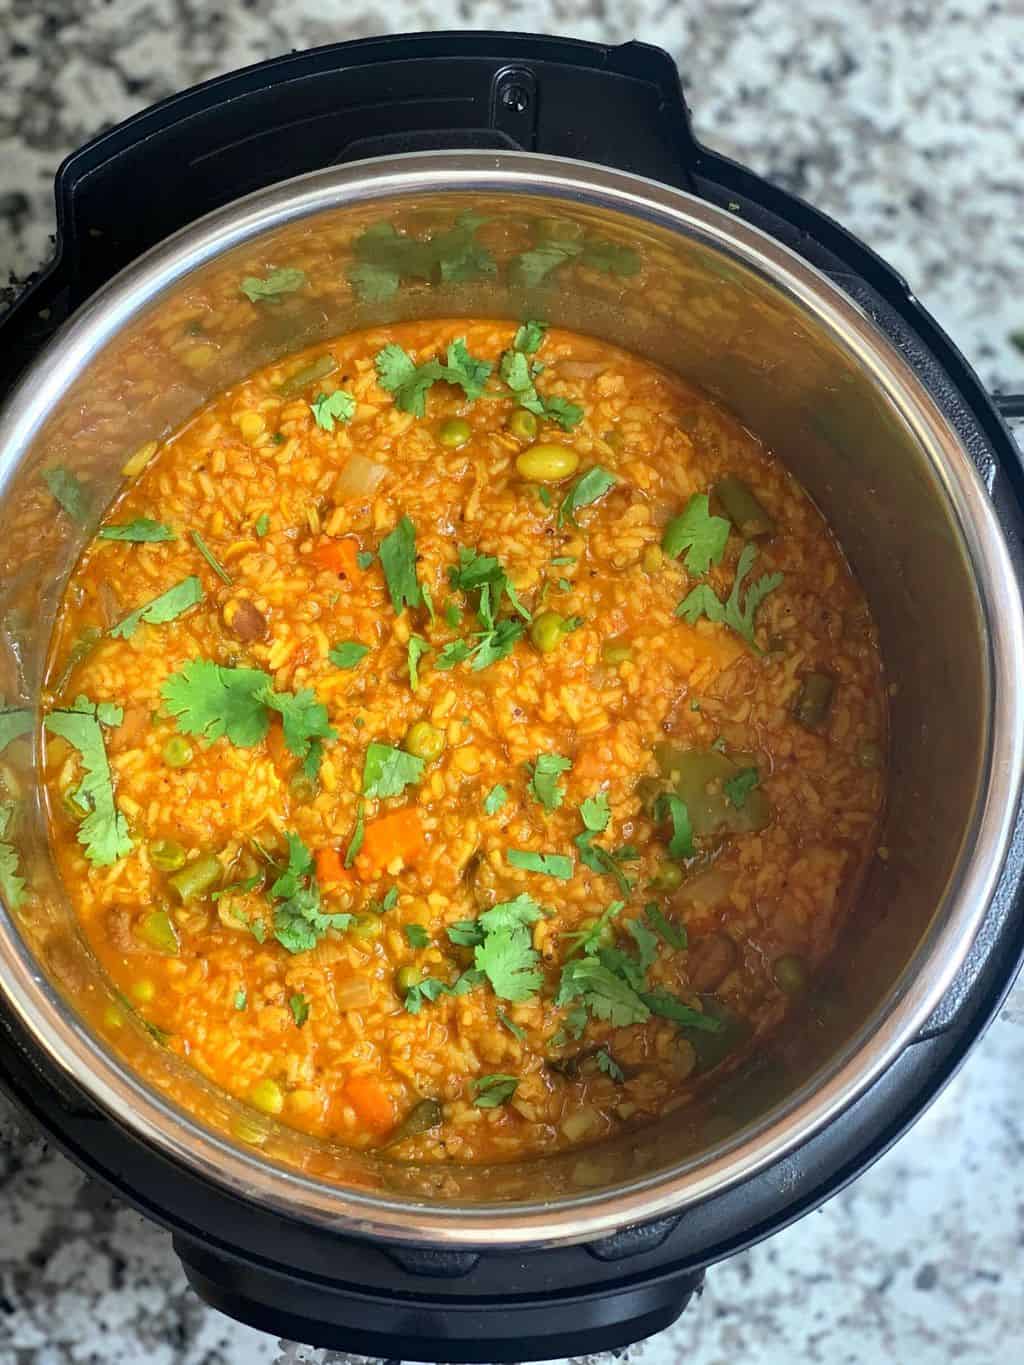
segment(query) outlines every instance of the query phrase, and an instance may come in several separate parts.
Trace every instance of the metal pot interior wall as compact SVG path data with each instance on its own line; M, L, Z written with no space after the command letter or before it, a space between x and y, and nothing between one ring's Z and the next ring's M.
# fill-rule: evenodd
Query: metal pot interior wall
M0 695L35 706L43 680L48 636L63 583L103 507L117 494L126 457L144 442L160 439L219 390L273 359L343 331L404 319L452 316L537 317L609 339L703 386L778 452L827 515L866 590L880 627L891 692L891 776L883 859L876 859L832 967L765 1056L719 1084L707 1100L603 1148L490 1171L412 1168L319 1143L252 1115L213 1089L122 1015L115 1027L109 990L77 934L50 863L31 744L12 745L4 757L27 794L30 814L18 836L23 865L40 898L18 926L68 1008L172 1104L191 1112L234 1147L243 1142L268 1161L365 1192L462 1203L552 1200L652 1176L736 1141L808 1094L839 1055L850 1055L906 990L915 956L955 879L987 763L988 640L965 544L940 479L911 429L877 387L874 357L837 339L763 271L697 231L688 237L641 219L569 199L514 194L487 197L439 193L330 209L263 234L173 282L114 334L66 394L56 383L50 413L27 458L16 469L0 452ZM360 302L347 280L367 229L436 233L452 228L465 212L483 212L498 273L475 282L379 281L377 302ZM533 288L509 264L537 240L579 241L608 240L636 254L635 273L575 270L569 257ZM272 305L252 305L237 290L241 277L287 266L304 269L310 291ZM90 489L92 514L80 527L56 513L40 472L57 464L74 470Z

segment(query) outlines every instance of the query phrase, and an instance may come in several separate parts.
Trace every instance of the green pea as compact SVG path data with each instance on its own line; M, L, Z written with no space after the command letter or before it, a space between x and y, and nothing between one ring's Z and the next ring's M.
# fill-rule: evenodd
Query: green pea
M666 861L661 863L652 876L650 885L656 889L670 891L679 887L682 883L684 874L681 868L674 862Z
M603 662L614 665L632 660L632 647L624 642L609 640L602 645L601 655Z
M785 955L775 960L773 967L773 976L777 985L785 994L793 996L801 994L807 986L807 970L803 958L797 955Z
M192 745L183 737L178 734L168 739L162 751L164 761L169 767L177 769L186 767L192 760L194 753Z
M564 634L565 621L560 613L553 611L545 611L534 617L530 627L530 638L537 650L543 654L551 653L558 647Z
M280 1086L273 1079L265 1078L254 1083L249 1092L249 1101L256 1108L269 1115L279 1115L284 1107L284 1095Z
M178 934L166 910L155 910L144 915L136 927L136 936L148 947L167 956L177 956L179 951Z
M211 891L220 879L222 874L222 865L216 855L212 853L201 854L195 861L187 864L169 878L168 883L183 904L199 898Z
M513 412L508 422L508 428L511 434L519 440L528 441L535 440L539 427L537 416L525 409L520 408Z
M541 443L531 447L519 454L516 460L516 468L522 477L532 482L545 483L557 483L571 476L576 470L579 464L579 457L576 452L560 445L549 443Z
M417 965L409 964L398 968L395 974L395 984L397 992L403 996L410 990L421 982L423 975L421 968Z
M356 917L350 927L350 934L359 939L372 940L380 937L383 931L382 919L377 915L369 914L363 914Z
M441 444L449 448L458 448L464 445L471 439L471 429L467 421L461 418L452 418L442 423L438 433Z
M149 844L149 854L152 865L162 872L174 872L183 867L186 861L186 851L181 844L173 840L158 840Z
M445 747L446 739L444 731L426 721L419 721L412 724L407 731L404 743L405 750L415 757L431 762L439 758Z

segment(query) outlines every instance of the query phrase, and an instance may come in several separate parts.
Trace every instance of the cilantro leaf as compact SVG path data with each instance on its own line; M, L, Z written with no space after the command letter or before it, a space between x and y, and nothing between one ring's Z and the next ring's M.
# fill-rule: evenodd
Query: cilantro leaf
M464 338L457 338L448 345L443 377L447 382L462 387L467 399L473 401L480 396L492 369L490 362L482 361L471 356L466 347Z
M229 585L233 584L233 578L215 556L200 533L192 529L190 536L195 546L211 568L223 582Z
M522 637L524 630L524 621L513 618L505 618L498 622L494 629L484 633L479 643L472 652L473 656L472 671L479 671L507 657L512 651L517 641Z
M268 513L264 512L258 516L254 524L254 529L255 533L259 538L263 538L268 534L270 527L270 521Z
M420 417L425 415L426 394L430 387L442 377L442 365L435 359L418 366L398 343L389 343L376 356L375 365L379 382L384 389L392 394L397 407Z
M269 675L254 669L225 668L207 660L192 660L166 679L161 688L161 696L181 733L200 736L212 741L223 735L240 747L252 747L264 738L269 724L266 709L258 699L258 693L270 683Z
M436 614L431 591L427 583L422 581L420 588L423 604L426 606L431 625L436 622Z
M590 955L569 961L563 969L555 1003L561 1007L578 998L592 1015L617 1027L646 1022L650 1015L650 1008L630 985L595 957Z
M353 395L341 389L329 394L319 393L310 406L316 425L327 433L333 433L336 422L345 423L350 421L356 410L357 402Z
M523 351L511 348L503 354L500 364L500 374L522 408L536 415L556 422L566 431L572 430L583 417L583 409L562 398L545 399L537 392L529 364Z
M498 1008L496 1015L498 1022L502 1025L521 1043L526 1043L526 1032L517 1024L502 1010Z
M326 707L316 700L312 689L303 689L296 693L278 692L269 687L260 690L259 698L267 706L279 712L282 718L285 743L291 753L303 761L309 756L312 745L321 740L336 738L336 733L329 724Z
M129 613L109 631L113 638L131 639L141 623L158 624L170 622L201 601L204 595L199 577L189 576L146 604Z
M407 644L407 663L410 685L413 692L418 691L419 683L418 664L423 655L429 652L431 647L424 638L416 634L411 634Z
M567 1011L562 1028L552 1037L552 1042L555 1047L562 1047L568 1042L578 1040L582 1035L586 1027L589 1016L586 1007L578 1005Z
M539 756L532 768L528 789L533 797L549 811L557 809L562 805L564 798L564 788L558 783L558 775L572 768L572 761L559 754L544 753Z
M369 651L370 647L356 641L346 641L340 643L329 651L328 656L329 661L337 668L346 670L355 668Z
M92 511L92 493L74 472L60 466L56 466L42 471L42 477L50 493L73 522L83 524L88 520Z
M566 856L552 853L540 853L527 850L509 849L506 853L506 859L511 866L524 870L542 873L560 880L567 880L572 877L573 869L572 859Z
M353 918L348 913L327 914L322 911L320 893L315 877L313 856L298 835L288 832L286 836L289 851L288 864L270 888L270 896L281 901L274 909L274 931L276 940L292 955L311 951L329 928L346 929Z
M737 565L733 587L724 605L708 584L701 584L687 595L676 608L676 613L693 626L702 615L714 623L724 623L745 639L753 651L759 655L763 653L755 639L755 621L757 611L764 599L782 584L785 576L780 572L764 575L749 586L741 606L742 583L752 567L757 554L756 546L748 543L741 552Z
M608 875L613 877L622 895L628 895L632 889L632 884L622 871L612 854L594 842L598 831L587 829L575 837L574 842L578 850L581 862L592 871L602 875Z
M169 527L150 518L138 518L128 523L101 527L97 534L97 538L114 541L137 543L150 543L171 542L177 539L175 532Z
M625 905L624 900L617 900L610 903L597 919L584 929L565 933L561 936L571 947L572 952L581 951L583 955L591 955L597 952L613 919L621 912Z
M365 835L364 803L361 798L357 803L356 810L356 819L351 838L344 857L344 866L347 870L351 868L362 847ZM396 887L391 889L396 893L395 898L397 899ZM384 909L389 907L385 904Z
M669 1019L683 1026L706 1032L721 1032L723 1023L709 1014L701 1012L686 1004L667 991L658 990L643 993L642 1001L653 1014Z
M542 344L547 330L547 324L533 320L529 320L520 325L515 334L513 341L513 346L515 350L529 355L537 352Z
M512 275L515 282L527 288L533 288L543 282L550 273L581 254L584 246L579 242L566 240L551 240L543 243L519 255L513 263Z
M448 671L465 661L472 654L474 647L468 640L453 640L443 647L434 663L434 667L439 671Z
M637 274L641 267L640 257L633 249L616 243L600 240L593 240L586 243L582 257L583 264L606 273L624 276L631 276Z
M310 1011L310 1006L304 995L297 993L290 996L288 1003L296 1026L301 1029L307 1021Z
M487 933L534 924L544 912L528 893L520 893L514 900L497 904L480 914L476 922L482 926Z
M560 506L557 519L560 528L567 522L576 526L575 514L578 509L592 505L601 499L618 481L615 475L599 466L594 466L575 481Z
M364 761L363 778L363 795L370 797L382 798L400 795L406 786L421 781L425 764L424 760L397 748L374 741L368 746Z
M410 947L417 949L427 947L430 942L430 937L425 928L417 923L408 923L403 926L403 933Z
M256 873L249 877L221 888L211 893L210 900L215 903L226 896L245 893L254 889L264 881L263 873Z
M630 919L625 926L627 931L633 938L637 946L639 963L641 972L645 973L657 958L657 936L639 919Z
M27 709L16 709L0 712L0 753L16 739L30 732L32 728L32 712Z
M484 801L485 814L494 815L504 806L509 796L504 786L497 784L490 791Z
M454 922L446 928L447 936L452 943L458 946L475 947L482 943L486 937L486 933L477 920L464 920Z
M540 959L531 942L529 931L519 923L486 932L485 940L475 948L474 963L477 970L485 974L497 996L513 1003L524 1001L534 995L541 986L543 978L538 966Z
M655 902L650 902L644 905L644 914L648 921L667 944L671 947L680 951L686 949L688 942L685 926L675 924L666 917Z
M18 853L10 843L0 842L0 893L10 910L18 910L22 904L26 884L25 879L18 874ZM14 808L12 803L0 803L0 841L7 835Z
M387 301L397 292L400 284L400 276L398 272L385 266L366 262L357 262L350 266L347 272L347 276L355 291L364 302L375 303Z
M605 1049L599 1049L595 1059L600 1071L617 1083L622 1083L625 1079L624 1072Z
M708 494L695 494L689 500L682 514L671 520L665 528L661 544L664 553L675 559L686 550L685 565L690 574L698 575L706 573L712 565L717 565L721 560L730 531L730 523L728 519L710 514Z
M380 544L379 554L389 593L395 612L400 614L406 604L413 608L418 607L421 601L421 592L416 573L416 534L412 521L404 515L397 526Z
M403 278L419 279L431 282L461 282L494 275L497 268L493 256L476 238L476 230L486 220L470 213L462 213L451 228L426 241L399 233L391 223L378 223L367 229L352 245L356 261L348 270L348 279L364 302L382 302L394 296Z
M279 268L270 271L265 278L250 276L243 278L240 285L241 292L253 303L263 300L276 299L279 295L296 291L304 285L307 277L303 271L292 268Z
M691 822L687 806L677 794L670 792L659 795L655 803L654 814L657 819L671 821L672 833L668 848L669 857L676 860L694 857L695 851Z
M607 795L604 791L600 791L594 797L586 798L579 807L580 815L587 830L599 833L606 829L610 819L610 811Z
M44 722L47 730L63 738L79 751L84 777L75 792L76 799L90 810L78 828L78 841L84 846L86 858L96 866L110 866L133 849L125 816L116 808L112 778L100 723L119 724L123 714L120 709L103 703L96 705L79 696L71 710L52 711Z
M520 1079L511 1075L500 1073L493 1073L473 1081L474 1105L479 1108L493 1108L505 1103L513 1097L518 1086Z
M738 809L743 807L750 792L759 785L759 774L756 767L749 767L740 770L735 776L724 781L723 786L724 793L729 802L733 807Z

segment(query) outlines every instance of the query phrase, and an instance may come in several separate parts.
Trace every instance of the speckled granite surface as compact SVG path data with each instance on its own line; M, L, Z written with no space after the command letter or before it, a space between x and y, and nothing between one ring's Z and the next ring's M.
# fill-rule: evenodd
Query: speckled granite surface
M1024 387L1024 360L1008 339L1024 323L1024 13L1019 2L799 1L550 0L392 0L387 6L331 0L258 0L209 7L195 0L78 0L0 0L0 278L29 272L45 258L51 222L50 183L58 159L102 127L194 81L281 51L364 34L432 27L505 27L620 41L636 36L669 48L681 63L699 135L838 216L900 268L992 386ZM793 1361L837 1365L987 1365L1024 1360L1024 1127L1018 1102L1024 1066L1024 987L1019 987L966 1068L912 1133L853 1187L810 1218L711 1273L707 1292L677 1327L628 1354L645 1365L793 1365ZM344 1358L276 1342L205 1309L186 1288L165 1236L92 1186L21 1124L0 1099L0 1365L135 1365L333 1365Z

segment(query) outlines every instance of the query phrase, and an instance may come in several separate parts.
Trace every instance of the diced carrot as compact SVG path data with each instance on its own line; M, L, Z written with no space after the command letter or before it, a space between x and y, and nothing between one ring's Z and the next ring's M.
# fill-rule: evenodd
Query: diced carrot
M330 847L324 847L316 851L315 860L317 879L322 884L343 883L351 881L352 874L345 868L341 851Z
M384 815L366 825L362 848L356 860L356 867L362 880L369 880L399 857L405 865L411 863L426 850L426 843L421 819L418 811L411 806Z
M273 762L279 769L290 770L294 765L294 760L285 744L282 722L275 718L269 725L266 737L267 750Z
M318 567L328 570L336 574L343 575L355 586L361 583L366 573L358 565L359 542L350 536L339 540L325 539L313 552L311 557Z
M379 1081L367 1076L358 1076L350 1079L344 1088L344 1095L362 1122L369 1128L378 1133L387 1131L394 1126L395 1118L391 1098Z

